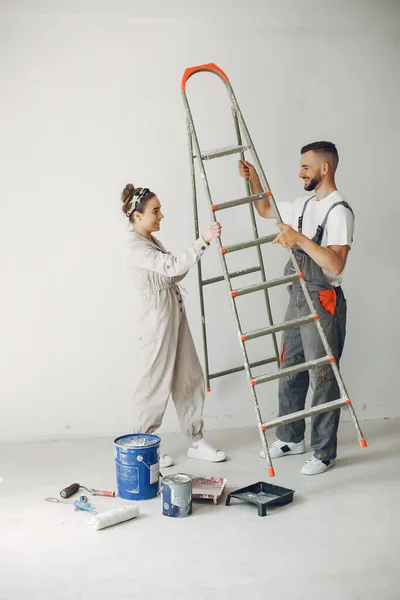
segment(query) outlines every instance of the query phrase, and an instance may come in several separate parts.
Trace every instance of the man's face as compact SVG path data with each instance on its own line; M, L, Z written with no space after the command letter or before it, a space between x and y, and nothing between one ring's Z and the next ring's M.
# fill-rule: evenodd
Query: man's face
M307 191L311 191L315 189L317 185L321 182L322 178L322 174L321 169L322 165L317 159L317 157L313 151L309 151L301 155L301 159L299 177L303 179L304 183L304 189Z

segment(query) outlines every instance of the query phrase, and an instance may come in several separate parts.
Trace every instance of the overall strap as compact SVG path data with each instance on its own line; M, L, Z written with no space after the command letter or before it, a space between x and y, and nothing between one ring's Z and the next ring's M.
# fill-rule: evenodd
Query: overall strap
M298 232L302 233L302 224L305 211L307 206L309 202L312 198L315 198L315 195L312 196L306 200L305 204L304 204L302 212L298 219Z
M321 224L317 228L316 234L315 235L313 239L313 241L319 245L321 245L323 235L327 221L329 215L333 208L337 206L342 205L346 208L350 210L354 217L354 212L350 206L346 201L340 201L335 203L329 208Z

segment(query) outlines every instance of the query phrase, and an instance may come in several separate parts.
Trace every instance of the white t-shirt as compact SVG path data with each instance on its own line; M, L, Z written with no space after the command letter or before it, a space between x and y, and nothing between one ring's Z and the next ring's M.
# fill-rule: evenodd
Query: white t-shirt
M316 199L313 194L297 198L293 203L279 203L278 208L281 214L283 222L291 226L297 231L298 227L298 219L301 215L305 202L311 197L305 210L302 226L302 233L312 240L316 232L318 225L321 225L330 207L334 204L345 200L338 190L328 196L320 200ZM347 245L352 246L354 230L354 217L352 212L345 206L341 205L333 208L328 217L324 231L321 245L325 247L333 245L343 246ZM345 268L341 274L337 276L323 269L325 277L332 286L340 286L343 278Z

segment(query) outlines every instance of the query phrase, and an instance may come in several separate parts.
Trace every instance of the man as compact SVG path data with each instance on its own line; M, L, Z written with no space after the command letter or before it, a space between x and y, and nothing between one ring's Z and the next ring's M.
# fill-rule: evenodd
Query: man
M301 164L299 176L304 182L304 190L312 193L297 199L291 204L279 204L284 223L277 223L281 230L273 242L294 250L333 354L338 365L343 350L346 328L346 301L341 288L341 283L348 254L352 244L354 227L354 213L337 189L335 182L335 174L339 158L334 143L322 141L309 144L301 148ZM311 383L313 406L339 399L341 394L332 369L330 365L284 377L279 380L279 416L303 410L309 385ZM306 475L313 475L322 473L334 465L337 451L337 432L341 409L331 411L313 416L311 422L311 445L315 453L304 465L301 472ZM283 331L281 367L289 367L327 355L315 325L312 323ZM282 425L276 429L277 440L269 449L272 458L305 453L305 420ZM310 313L299 280L289 286L289 304L284 321L303 317ZM239 161L239 171L241 176L248 179L253 194L263 193L263 189L258 175L253 165L246 161ZM268 198L253 203L260 217L274 218L273 210ZM290 259L285 268L285 275L295 272Z

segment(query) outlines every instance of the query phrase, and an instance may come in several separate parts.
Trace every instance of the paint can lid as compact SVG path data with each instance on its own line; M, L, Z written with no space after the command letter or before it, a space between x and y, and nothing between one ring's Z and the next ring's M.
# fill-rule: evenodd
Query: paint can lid
M167 484L172 484L170 483L177 485L182 484L186 484L192 481L191 477L185 474L178 473L178 474L169 475L164 477L162 481L166 483Z
M114 444L125 449L134 449L146 447L153 447L159 445L161 440L159 436L143 433L138 434L130 434L118 437L114 440Z

